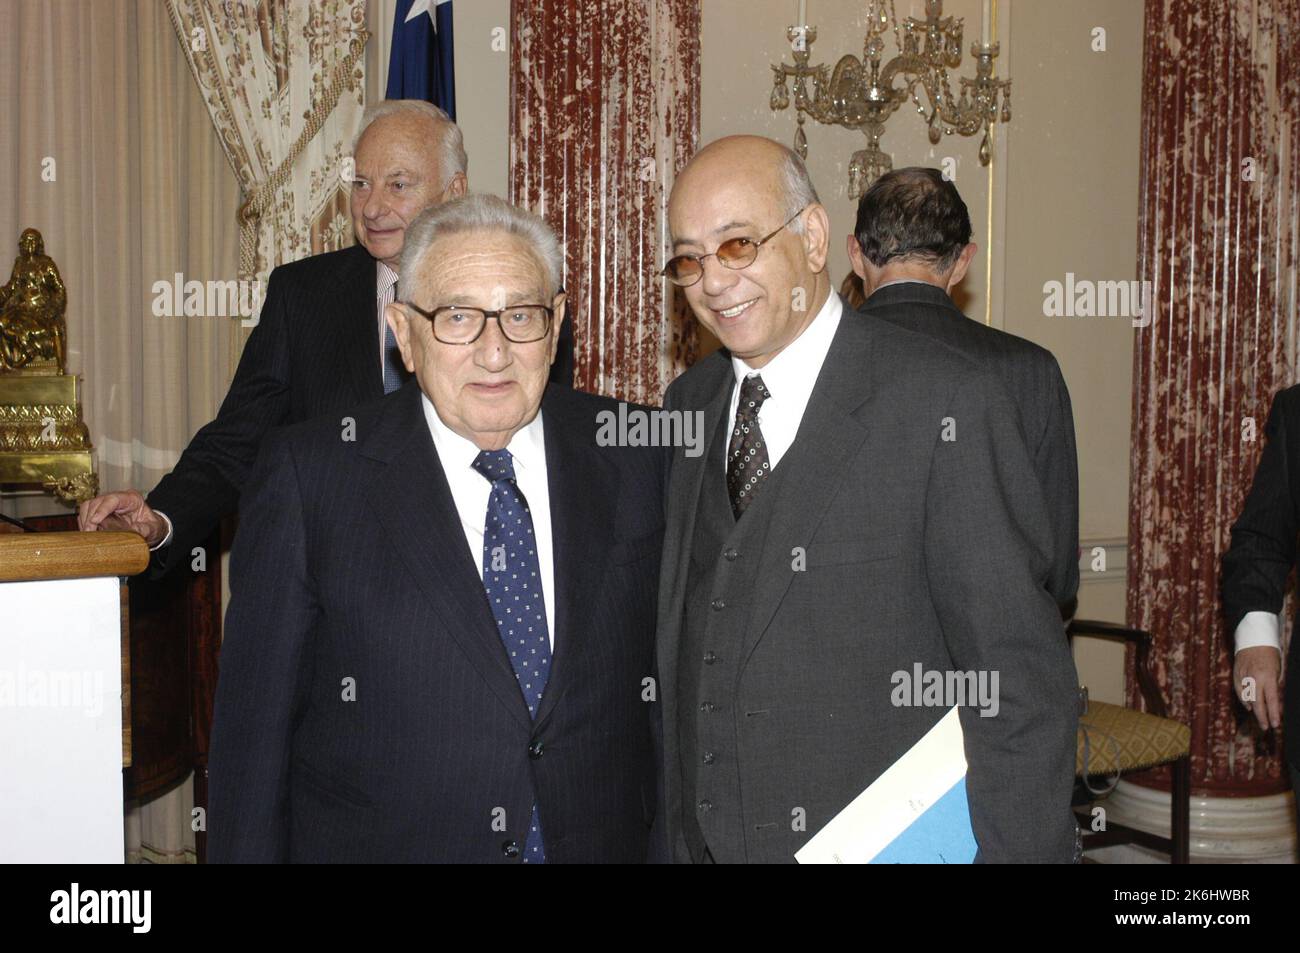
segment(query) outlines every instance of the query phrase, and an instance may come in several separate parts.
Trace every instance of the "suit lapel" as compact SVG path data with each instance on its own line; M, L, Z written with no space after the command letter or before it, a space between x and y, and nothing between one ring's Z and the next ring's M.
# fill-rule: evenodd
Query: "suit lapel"
M591 614L597 599L615 529L615 507L618 496L619 471L594 448L595 420L566 417L562 390L552 384L542 405L551 523L555 604L554 610L555 626L552 670L537 717L538 727L548 718L569 687L587 639L593 637Z
M409 570L419 590L435 609L449 632L511 714L527 726L531 720L496 627L481 580L464 543L464 532L423 412L420 387L412 381L386 402L386 413L377 416L374 433L362 444L361 451L379 465L373 491L367 498L400 562Z
M805 411L795 440L778 465L779 480L768 516L769 522L754 588L754 599L741 657L746 660L770 623L793 578L791 546L808 545L821 522L827 508L868 434L866 426L854 414L870 394L869 326L847 305Z
M377 282L375 261L361 245L353 247L346 264L333 276L339 304L337 314L341 325L340 332L347 363L347 378L359 402L365 402L383 396L383 382L381 370L376 306Z
M696 457L687 457L684 452L674 452L666 503L665 544L661 573L671 573L671 578L661 579L658 628L660 634L656 654L659 675L662 685L674 685L686 586L685 582L690 566L691 545L700 508L705 477L709 470L714 445L729 428L720 424L721 418L728 413L734 378L730 361L719 361L707 380L701 382L701 392L710 396L702 407L683 406L671 408L686 413L702 410L706 437L702 453ZM714 473L718 479L724 479L721 473Z

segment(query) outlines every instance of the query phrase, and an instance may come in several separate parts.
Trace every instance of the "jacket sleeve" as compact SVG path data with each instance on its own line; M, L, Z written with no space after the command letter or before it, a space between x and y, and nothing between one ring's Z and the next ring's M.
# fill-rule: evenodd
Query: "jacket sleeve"
M995 709L962 708L960 715L968 764L967 797L980 859L987 862L1073 862L1078 829L1071 812L1077 725L1077 678L1058 609L1044 585L1051 559L1052 535L1040 487L1008 397L992 378L972 374L957 388L949 412L956 426L955 439L937 439L928 482L924 549L927 577L935 609L955 669L984 674L994 689Z
M657 637L653 676L658 689L651 713L651 731L652 749L656 772L656 806L654 819L649 835L648 864L670 864L673 858L667 815L669 808L663 716L664 687L660 680L661 665L658 658L659 640ZM668 509L668 488L672 454L670 449L665 455L663 463L661 504L666 515ZM670 412L673 408L674 382L666 389L663 402L663 409ZM665 586L664 575L665 566L660 567L660 590ZM668 529L665 525L665 544Z
M1077 451L1071 400L1058 363L1049 355L1047 410L1047 424L1034 456L1034 467L1045 490L1046 502L1055 537L1054 552L1048 582L1048 589L1063 610L1070 606L1077 594L1079 583L1079 493Z
M162 479L146 499L149 505L172 520L172 541L154 554L152 575L156 578L189 561L193 547L201 545L223 518L234 513L263 439L270 430L289 422L290 398L287 291L282 273L278 268L271 276L263 308L241 356L234 379L215 419L196 432L174 469Z
M1227 631L1231 636L1247 613L1254 611L1277 613L1282 609L1288 575L1295 560L1298 522L1291 482L1288 440L1296 437L1287 430L1296 423L1287 406L1300 396L1300 389L1293 388L1276 395L1265 429L1267 441L1240 516L1232 528L1230 548L1223 558L1222 593Z
M242 527L231 553L231 598L225 624L210 757L209 845L213 862L286 862L290 849L289 772L293 729L305 706L308 683L305 646L321 614L307 563L304 509L294 462L288 444L274 437L267 441L245 495Z
M649 718L655 777L655 810L648 840L647 862L651 864L668 864L672 862L672 852L670 848L666 813L668 804L666 784L666 772L662 709L662 686L660 682L659 669L656 658L651 675L657 688L655 698L650 704Z

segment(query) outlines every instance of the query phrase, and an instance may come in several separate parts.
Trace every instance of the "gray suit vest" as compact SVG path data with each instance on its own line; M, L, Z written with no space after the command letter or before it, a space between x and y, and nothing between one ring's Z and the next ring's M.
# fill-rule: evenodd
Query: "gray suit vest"
M678 722L681 751L683 833L694 862L705 861L705 848L717 862L743 862L745 858L737 751L737 723L747 713L735 710L735 692L743 662L741 656L759 561L782 471L778 466L767 478L760 493L738 522L732 513L723 469L732 423L724 403L724 415L717 425L703 482L692 541L679 658Z

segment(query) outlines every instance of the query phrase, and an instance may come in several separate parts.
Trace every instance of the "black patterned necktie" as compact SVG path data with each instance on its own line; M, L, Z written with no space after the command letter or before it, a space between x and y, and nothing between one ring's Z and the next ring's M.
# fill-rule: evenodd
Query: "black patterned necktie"
M742 381L735 419L728 448L727 471L727 484L734 516L738 520L752 502L763 481L771 472L768 454L758 422L758 415L765 400L771 396L759 375L752 375Z

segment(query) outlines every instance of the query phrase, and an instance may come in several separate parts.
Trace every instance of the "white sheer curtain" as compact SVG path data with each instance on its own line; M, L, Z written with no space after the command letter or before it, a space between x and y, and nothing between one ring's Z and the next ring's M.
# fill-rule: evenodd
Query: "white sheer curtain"
M152 0L0 0L0 86L6 115L0 125L0 266L7 272L22 227L38 227L68 287L69 371L84 377L83 410L96 450L102 488L150 488L172 466L193 432L214 415L230 379L239 321L217 317L158 317L153 314L154 282L174 282L176 273L201 281L235 279L237 272L239 191L163 4ZM192 858L190 783L127 814L128 859L180 863ZM23 513L55 513L59 507L50 497L35 497L10 508Z

